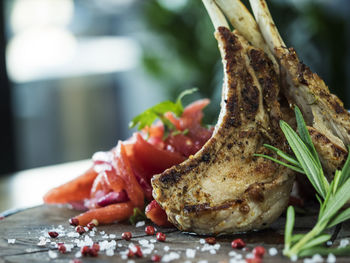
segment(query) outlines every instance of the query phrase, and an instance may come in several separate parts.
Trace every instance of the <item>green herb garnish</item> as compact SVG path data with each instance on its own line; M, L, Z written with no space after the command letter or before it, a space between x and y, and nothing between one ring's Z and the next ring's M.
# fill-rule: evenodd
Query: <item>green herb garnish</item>
M317 153L314 146L299 108L295 105L295 112L299 136L284 120L280 120L280 126L295 156L295 158L270 145L263 145L273 151L289 163L286 163L269 156L260 154L256 154L256 156L262 156L292 169L298 172L305 174L317 192L316 196L320 204L319 214L315 225L307 234L297 234L293 235L295 216L294 207L288 207L285 229L285 245L283 253L289 257L308 256L318 253L322 250L329 253L336 255L350 255L350 246L345 248L325 248L323 244L331 239L331 235L324 233L326 229L333 227L349 219L350 219L350 208L340 212L341 209L350 198L350 153L345 164L341 171L337 170L331 183L328 182L325 176Z
M134 208L133 210L133 214L129 219L130 223L134 225L138 222L141 221L146 220L147 218L144 212L142 211L138 208Z
M187 95L191 94L197 91L197 88L187 90L183 91L177 98L176 102L169 101L165 101L158 104L146 110L142 113L133 118L129 124L129 128L137 127L139 131L146 127L150 127L156 119L160 119L164 126L164 133L166 136L169 132L177 130L176 128L164 115L165 113L170 112L174 113L178 118L182 115L184 108L182 103L182 99Z

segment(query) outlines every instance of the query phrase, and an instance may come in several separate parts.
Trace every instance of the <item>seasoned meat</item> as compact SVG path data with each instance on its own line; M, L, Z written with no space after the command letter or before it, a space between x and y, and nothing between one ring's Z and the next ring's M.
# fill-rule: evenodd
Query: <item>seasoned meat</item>
M165 171L164 173L154 176L152 180L153 189L153 196L166 212L169 220L181 230L205 234L233 233L266 227L278 217L286 207L293 182L294 175L289 169L263 158L254 156L255 153L271 154L262 144L267 143L282 149L287 150L286 142L279 128L279 121L282 117L278 100L279 88L277 75L270 59L261 49L252 47L238 32L232 33L227 27L218 27L215 35L218 41L224 66L225 75L222 95L221 110L213 135L200 151L186 161Z
M317 148L324 167L330 176L334 173L335 169L341 167L347 155L347 150L346 146L350 144L350 116L349 112L345 110L342 101L335 95L330 93L329 89L321 78L300 61L294 49L286 47L273 21L265 0L250 0L251 5L257 22L264 38L270 49L275 56L281 67L282 92L286 97L290 105L297 105L302 111L307 124L310 126L309 128L313 133L312 139Z

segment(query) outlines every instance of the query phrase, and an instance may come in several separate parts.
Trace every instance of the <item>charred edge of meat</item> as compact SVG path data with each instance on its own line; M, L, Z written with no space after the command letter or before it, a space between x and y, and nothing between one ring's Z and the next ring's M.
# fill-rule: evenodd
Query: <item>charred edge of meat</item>
M312 79L320 81L323 83L323 80L319 78L317 74L312 72L310 68L301 62L300 62L294 49L293 48L289 48L289 52L288 57L289 60L293 60L298 66L297 71L297 75L298 81L302 84L306 85L306 86L310 84L308 80L312 80ZM320 87L318 87L317 92L318 96L319 96L327 101L329 105L333 108L337 115L338 114L342 114L349 115L349 113L344 109L343 104L339 99L338 97L333 94L331 94L326 86L325 85L326 90L325 90Z
M227 62L226 69L226 74L229 76L233 76L235 71L237 62L236 59L236 55L242 48L242 46L238 39L228 28L224 27L219 27L218 30L220 36L223 40L225 52L225 61ZM238 97L237 90L237 80L234 78L229 80L230 89L228 90L236 94L229 94L228 99L226 103L226 108L230 114L230 118L225 119L225 127L228 128L233 127L237 127L241 126L241 121Z
M239 199L238 200L234 200L223 204L219 206L213 206L213 207L208 203L199 204L195 205L185 205L183 209L185 213L194 213L198 214L199 213L215 211L221 210L228 209L233 206L237 205L241 205L245 203L245 202Z
M213 158L212 157L210 153L210 149L208 149L202 152L200 160L198 161L195 159L190 159L187 165L177 165L174 167L165 171L160 175L159 180L163 185L170 185L175 184L180 181L183 174L191 171L198 167L201 162L202 164L202 162L207 164L211 162Z

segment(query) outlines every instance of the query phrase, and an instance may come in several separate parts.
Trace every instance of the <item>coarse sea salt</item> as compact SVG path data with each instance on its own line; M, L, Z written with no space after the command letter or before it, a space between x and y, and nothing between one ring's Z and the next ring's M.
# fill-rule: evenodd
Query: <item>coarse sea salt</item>
M270 256L274 256L278 254L278 250L275 248L273 247L268 250Z
M110 248L111 249L107 249L106 251L106 255L109 256L113 256L114 254L114 250Z
M195 258L196 252L196 250L192 249L186 249L186 257L189 258Z
M196 263L208 263L208 261L206 260L201 260Z
M112 239L116 238L116 235L115 234L111 234L110 233L109 238Z
M82 255L81 251L79 251L75 253L75 257L78 258L82 257Z
M201 239L199 240L200 244L205 244L205 242L206 244L205 239Z
M78 237L81 235L79 233L75 232L70 232L66 235L69 237Z
M137 222L135 226L138 227L146 226L145 225L145 221L140 221L138 222Z
M336 262L336 258L334 254L330 253L329 255L328 253L327 262L328 263L335 263Z
M162 262L169 262L173 260L181 258L180 257L180 255L178 253L174 252L170 252L169 254L165 254L162 258Z
M163 250L167 252L167 250L168 252L170 248L168 247L170 246L164 246Z
M49 249L48 254L51 259L54 259L58 257L57 252L50 250Z
M143 246L147 246L149 243L149 241L145 239L142 239L138 241L139 244Z
M16 240L17 239L8 239L8 244L15 244Z

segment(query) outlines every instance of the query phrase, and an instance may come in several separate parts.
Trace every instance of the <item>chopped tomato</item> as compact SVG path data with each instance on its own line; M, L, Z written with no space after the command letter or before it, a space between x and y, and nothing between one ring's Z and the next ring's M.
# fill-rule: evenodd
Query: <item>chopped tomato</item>
M43 198L45 203L67 203L71 202L80 201L84 199L89 197L91 188L95 179L98 176L93 167L88 170L82 175L71 181L53 189L48 192Z
M145 210L146 215L151 221L160 226L172 226L172 224L168 221L167 216L165 212L156 201L157 200L153 200L152 202L148 204Z
M139 133L134 134L136 140L134 146L133 146L135 161L139 167L141 167L148 173L146 178L150 183L150 180L154 174L157 174L162 172L166 169L176 164L178 164L184 161L184 157L177 153L157 148L143 139Z
M135 207L142 208L144 207L144 195L141 187L137 181L130 165L126 152L125 147L121 141L119 141L117 146L115 150L113 151L114 155L114 159L115 167L117 175L123 179L125 183L125 189L132 203Z

